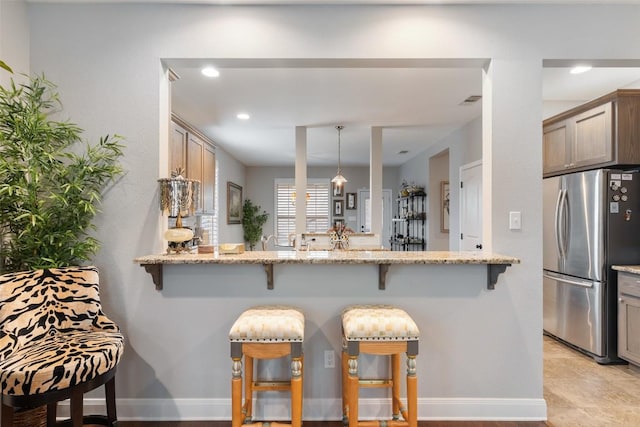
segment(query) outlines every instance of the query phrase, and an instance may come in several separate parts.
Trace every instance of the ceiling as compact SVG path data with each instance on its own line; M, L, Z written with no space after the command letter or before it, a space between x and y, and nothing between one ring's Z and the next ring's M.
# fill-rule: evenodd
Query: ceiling
M255 63L239 61L187 60L166 60L167 65L181 77L172 83L172 111L207 135L218 145L247 166L271 166L294 165L295 126L307 126L308 164L314 166L335 166L337 162L337 125L345 126L341 134L341 163L346 166L365 166L369 164L369 143L372 126L381 126L383 130L383 157L385 166L396 166L402 164L444 137L481 115L481 101L469 105L463 102L467 97L482 94L482 62L445 63L441 62L379 63L374 61L353 63L338 61L285 63L278 61ZM621 87L640 87L640 68L595 68L584 74L572 75L567 67L554 67L543 70L543 95L548 116ZM213 65L220 70L219 78L207 78L199 72L203 65ZM250 114L250 120L240 120L235 116L241 111Z

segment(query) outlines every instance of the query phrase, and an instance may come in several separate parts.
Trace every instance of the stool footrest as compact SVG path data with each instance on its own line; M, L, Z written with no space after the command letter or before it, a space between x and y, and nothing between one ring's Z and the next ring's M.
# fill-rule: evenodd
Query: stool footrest
M271 422L254 422L252 423L246 424L242 424L242 427L291 427L291 423Z
M365 421L358 421L358 427L408 427L408 422L403 420L369 420Z
M393 386L393 380L389 379L359 379L359 386L362 388L389 388Z
M258 381L253 383L253 391L285 391L290 390L291 386L290 381Z

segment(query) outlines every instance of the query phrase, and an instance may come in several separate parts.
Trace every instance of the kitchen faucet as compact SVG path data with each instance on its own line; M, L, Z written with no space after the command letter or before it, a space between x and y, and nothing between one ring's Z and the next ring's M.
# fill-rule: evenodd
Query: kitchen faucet
M268 241L273 239L276 245L277 245L276 236L274 235L264 236L264 234L261 238L262 250L265 251L267 250Z

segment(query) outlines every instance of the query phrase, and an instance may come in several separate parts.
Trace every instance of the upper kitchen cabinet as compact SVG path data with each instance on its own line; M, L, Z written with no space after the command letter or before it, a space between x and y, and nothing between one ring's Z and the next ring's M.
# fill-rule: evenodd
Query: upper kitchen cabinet
M619 90L547 119L543 123L543 173L545 177L571 172L609 166L640 164L640 90Z
M213 213L214 209L215 181L215 149L213 143L195 129L176 116L172 115L170 148L169 153L169 164L171 172L182 169L185 178L200 180L200 206L197 212L204 213Z

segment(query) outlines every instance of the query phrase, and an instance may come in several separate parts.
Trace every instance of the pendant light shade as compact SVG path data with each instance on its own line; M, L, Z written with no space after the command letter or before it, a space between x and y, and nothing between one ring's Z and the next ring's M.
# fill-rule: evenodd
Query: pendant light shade
M338 132L338 160L337 175L330 181L333 183L337 186L339 187L343 185L343 184L347 182L347 180L341 173L341 167L340 156L341 148L340 150L341 138L340 140L341 131L344 127L345 126L338 125L336 128Z

